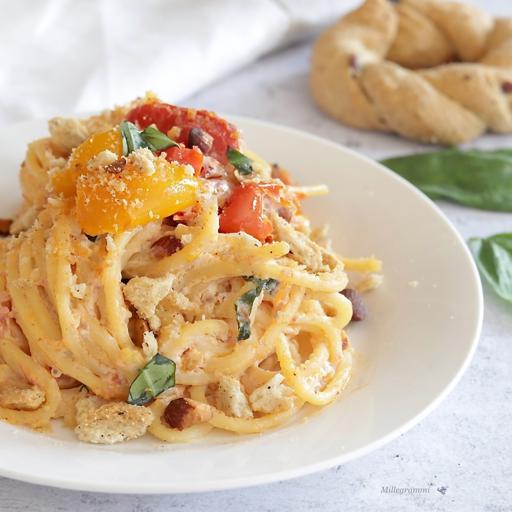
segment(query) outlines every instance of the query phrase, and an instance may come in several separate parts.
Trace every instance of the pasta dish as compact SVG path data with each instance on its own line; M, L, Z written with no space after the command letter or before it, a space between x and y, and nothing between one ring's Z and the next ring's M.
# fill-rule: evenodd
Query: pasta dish
M13 220L0 220L0 419L44 431L59 417L84 442L111 444L150 434L165 442L186 442L217 429L243 434L263 432L289 422L306 403L320 408L338 399L350 378L353 352L345 329L352 320L361 320L365 313L360 294L381 284L381 264L376 258L343 258L332 251L326 229L313 229L301 208L303 199L327 193L326 186L298 186L283 167L268 163L248 149L236 127L211 112L168 105L150 94L129 104L86 119L56 118L49 121L49 136L30 142L20 170L23 204Z

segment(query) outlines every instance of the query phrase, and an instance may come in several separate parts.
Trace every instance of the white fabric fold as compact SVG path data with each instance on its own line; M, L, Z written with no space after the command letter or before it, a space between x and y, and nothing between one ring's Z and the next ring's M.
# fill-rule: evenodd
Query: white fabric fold
M126 101L151 89L167 101L179 102L207 85L270 51L309 36L322 25L332 22L356 2L347 0L51 0L18 0L2 4L3 14L0 20L0 46L3 61L0 71L0 125L24 119L95 110Z

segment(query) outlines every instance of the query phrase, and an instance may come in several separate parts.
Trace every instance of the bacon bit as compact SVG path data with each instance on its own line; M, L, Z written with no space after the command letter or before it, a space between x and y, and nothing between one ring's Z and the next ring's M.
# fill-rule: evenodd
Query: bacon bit
M211 149L212 149L214 140L212 135L201 129L197 127L192 127L189 133L188 142L187 146L191 148L195 146L201 150L203 154L208 154Z
M12 224L13 221L10 219L6 219L0 218L0 235L1 237L5 237L10 235L10 228Z
M126 159L124 156L122 157L112 163L105 166L105 171L110 172L108 173L118 174L122 172L126 164Z
M360 321L366 319L367 312L363 301L360 295L353 289L348 288L339 292L352 302L353 313L351 321Z
M167 235L155 241L152 245L153 252L156 257L161 258L172 255L173 254L182 248L181 241L175 237L171 235Z
M132 315L130 319L129 318L128 327L130 336L134 344L139 347L143 347L144 334L150 330L149 326L146 320L139 317L135 309L131 308Z
M200 403L184 398L177 398L177 399L170 401L165 410L163 415L166 422L171 428L182 430L195 424L205 422L210 420L212 416L212 412L209 405Z
M175 220L173 215L170 216L166 217L165 217L162 222L162 224L168 226L173 227L177 227L179 223L177 220Z
M348 338L345 333L342 333L342 350L344 351L348 348L349 344L349 342Z
M502 91L506 94L508 94L512 93L512 82L506 81L501 84Z

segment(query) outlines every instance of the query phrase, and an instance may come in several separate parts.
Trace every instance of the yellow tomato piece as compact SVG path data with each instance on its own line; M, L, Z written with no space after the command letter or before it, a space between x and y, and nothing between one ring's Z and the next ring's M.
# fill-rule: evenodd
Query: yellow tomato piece
M52 175L52 183L55 191L67 197L74 197L76 188L76 182L79 176L87 172L87 163L95 156L103 151L108 150L121 157L123 152L121 132L118 127L106 131L95 133L76 148L71 155L68 163L66 167Z
M173 214L195 204L200 183L184 166L174 162L170 163L162 159L154 160L155 171L152 175L143 172L129 160L120 173L112 173L105 170L84 174L77 180L76 199L77 217L84 232L92 236L107 233L115 234Z

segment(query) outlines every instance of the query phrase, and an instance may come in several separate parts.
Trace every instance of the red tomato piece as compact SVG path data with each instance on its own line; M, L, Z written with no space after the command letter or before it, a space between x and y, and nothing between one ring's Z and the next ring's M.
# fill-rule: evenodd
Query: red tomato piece
M272 225L270 221L263 216L263 193L260 187L254 184L247 184L249 185L239 187L234 190L227 204L224 208L220 216L220 232L225 233L233 233L242 231L253 236L263 242L272 232Z
M208 153L224 165L227 161L227 151L229 147L239 149L239 134L235 127L212 112L181 107L163 103L147 103L134 108L127 114L127 119L137 125L140 130L154 123L160 131L166 133L175 126L179 127L181 131L177 141L187 145L191 128L197 127L205 131L213 137L213 144Z
M192 149L181 147L174 146L167 149L161 152L167 154L166 159L170 162L177 162L181 164L188 164L192 166L197 174L201 171L203 159L203 155L200 151L196 149Z

